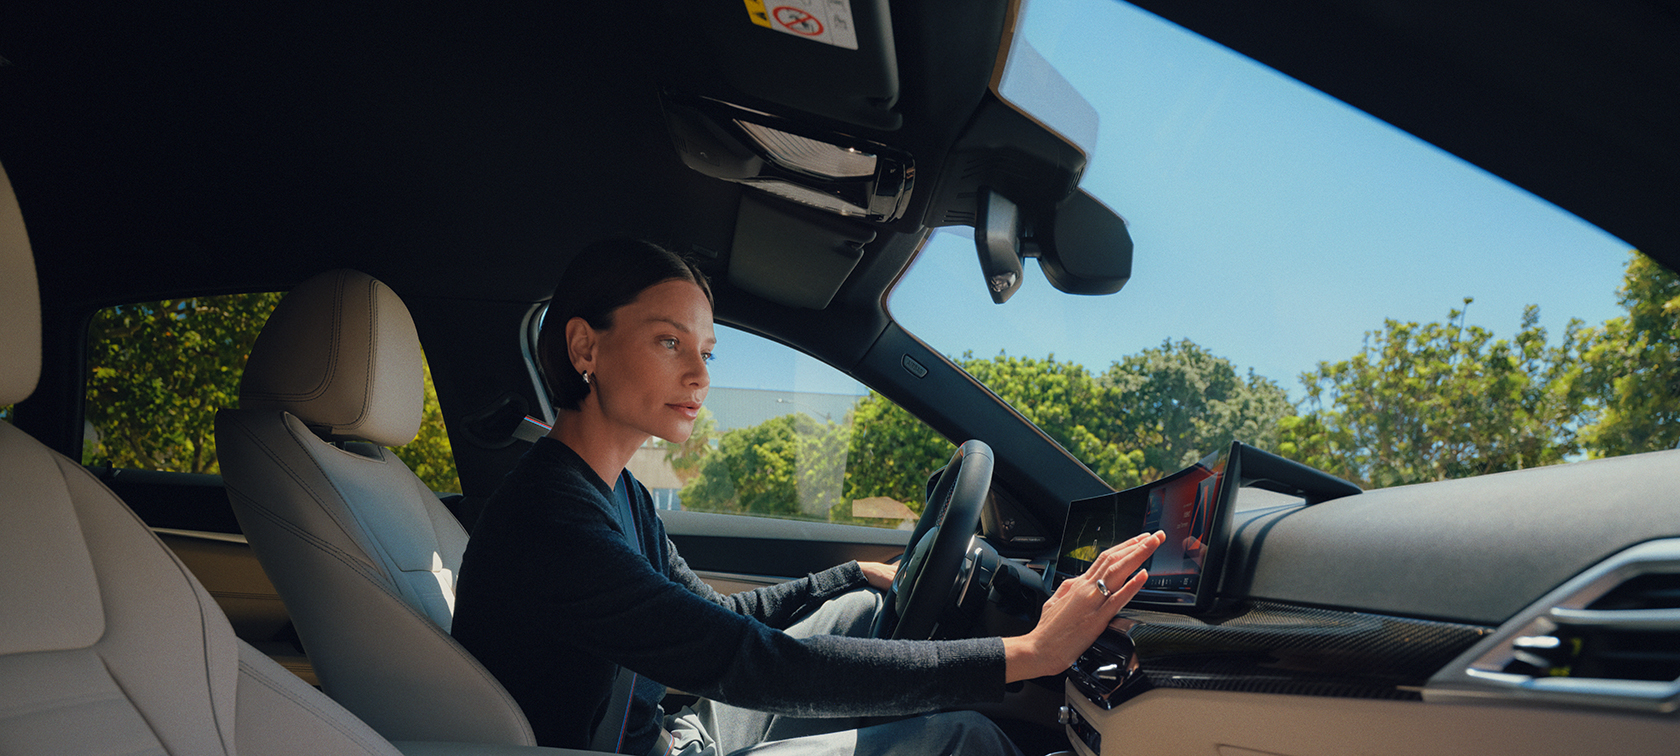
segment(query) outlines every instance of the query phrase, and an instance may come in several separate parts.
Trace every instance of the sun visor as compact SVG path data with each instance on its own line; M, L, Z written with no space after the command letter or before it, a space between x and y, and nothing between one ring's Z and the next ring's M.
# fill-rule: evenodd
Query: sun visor
M887 0L789 0L785 2L748 1L731 3L692 3L685 9L705 32L705 54L688 65L702 68L713 67L731 87L751 97L866 128L890 131L900 128L903 116L894 109L899 96L899 73Z
M779 304L816 310L825 309L862 256L862 247L876 237L874 231L831 215L781 203L774 205L749 193L741 199L727 277L733 286Z

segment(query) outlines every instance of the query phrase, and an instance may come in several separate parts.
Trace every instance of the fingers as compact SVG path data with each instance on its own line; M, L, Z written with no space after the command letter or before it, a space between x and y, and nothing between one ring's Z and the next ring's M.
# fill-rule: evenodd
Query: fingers
M1152 533L1142 534L1109 548L1099 555L1087 572L1105 576L1112 570L1122 569L1128 574L1138 568L1165 540L1165 534L1161 530Z
M1138 570L1123 586L1112 591L1105 602L1105 609L1112 607L1113 611L1117 612L1134 597L1144 586L1148 577L1147 570Z
M1147 578L1147 572L1139 569L1149 557L1165 540L1165 534L1159 530L1153 533L1142 534L1104 551L1082 577L1091 582L1092 590L1096 590L1096 581L1101 580L1108 589L1103 604L1112 606L1116 611L1133 597L1143 586Z

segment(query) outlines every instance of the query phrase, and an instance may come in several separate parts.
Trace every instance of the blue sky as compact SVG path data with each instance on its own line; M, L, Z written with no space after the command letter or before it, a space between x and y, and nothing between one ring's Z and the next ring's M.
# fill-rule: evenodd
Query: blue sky
M1099 0L1031 0L1025 36L1098 110L1097 146L1082 185L1128 219L1136 247L1132 280L1118 295L1075 298L1053 290L1030 262L1027 281L1009 304L994 306L984 292L968 228L939 232L890 304L896 317L939 351L1068 358L1095 369L1167 339L1190 338L1238 364L1278 381L1299 398L1298 375L1322 360L1344 360L1359 351L1365 332L1380 328L1384 319L1439 320L1471 295L1468 320L1505 337L1515 332L1524 305L1537 304L1554 340L1572 316L1595 324L1620 313L1615 294L1629 246L1537 198L1341 103L1127 5ZM759 349L721 335L715 385L826 391L847 388L812 365L767 358Z

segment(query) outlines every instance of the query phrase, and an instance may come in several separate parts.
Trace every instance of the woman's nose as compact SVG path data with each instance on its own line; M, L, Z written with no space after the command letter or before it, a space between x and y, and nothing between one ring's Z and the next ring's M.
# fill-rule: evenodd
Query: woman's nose
M709 372L706 361L703 356L697 355L695 359L695 366L688 376L688 384L701 388L709 387Z

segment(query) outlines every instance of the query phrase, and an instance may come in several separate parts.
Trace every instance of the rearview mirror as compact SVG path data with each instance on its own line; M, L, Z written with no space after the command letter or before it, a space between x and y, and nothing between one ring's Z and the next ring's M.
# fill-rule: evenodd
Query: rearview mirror
M1019 207L999 194L983 187L978 193L975 238L982 270L994 303L1002 304L1020 287L1023 258L1036 257L1049 283L1062 292L1083 295L1104 295L1119 291L1130 278L1133 246L1125 220L1083 189L1077 189L1066 199L1028 221Z

